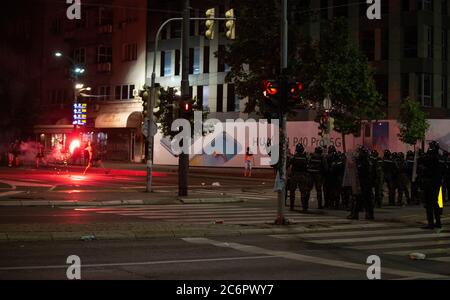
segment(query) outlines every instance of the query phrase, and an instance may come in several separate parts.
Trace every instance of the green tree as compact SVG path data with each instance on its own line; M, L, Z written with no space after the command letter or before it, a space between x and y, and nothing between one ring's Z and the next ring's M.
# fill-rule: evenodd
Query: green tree
M400 113L398 119L400 129L400 133L398 135L399 139L403 142L410 145L415 145L419 141L425 139L425 135L430 126L430 125L426 118L426 113L422 110L419 102L415 100L410 98L406 98L402 104L400 108Z
M383 103L379 94L376 89L373 77L373 73L369 66L367 59L361 51L351 40L349 35L348 24L345 19L334 19L329 22L323 30L319 44L319 57L320 65L316 80L317 84L315 88L318 102L329 94L333 104L333 108L332 115L335 119L335 130L342 134L345 150L345 136L349 134L357 135L360 131L362 120L376 120L384 117Z

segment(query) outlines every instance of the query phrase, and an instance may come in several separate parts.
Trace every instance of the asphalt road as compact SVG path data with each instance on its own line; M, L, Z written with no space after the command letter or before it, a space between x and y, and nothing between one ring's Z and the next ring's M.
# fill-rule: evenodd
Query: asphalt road
M66 274L68 266L67 258L72 255L77 255L81 261L81 279L170 279L189 280L193 279L210 280L216 279L229 280L237 280L316 279L320 280L333 279L367 279L367 270L370 265L366 263L368 257L379 253L381 261L381 279L417 279L450 278L449 264L426 261L412 261L404 257L395 257L381 254L376 250L355 251L337 247L327 247L297 240L285 240L263 235L241 237L190 238L178 239L156 239L144 241L106 241L39 243L16 243L0 244L0 279L67 279Z

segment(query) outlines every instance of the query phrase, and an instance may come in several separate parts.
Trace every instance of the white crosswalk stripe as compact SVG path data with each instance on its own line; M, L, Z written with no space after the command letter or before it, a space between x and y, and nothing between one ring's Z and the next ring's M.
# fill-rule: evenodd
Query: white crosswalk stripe
M277 194L273 192L271 193L246 192L230 191L207 190L196 190L192 192L198 194L212 194L216 196L221 193L223 193L223 195L237 198L247 200L254 200L271 199L275 199L277 198Z
M256 224L273 223L276 216L276 209L256 207L241 207L236 205L220 204L177 204L175 205L151 205L144 207L122 207L78 208L77 211L91 212L104 215L116 215L144 219L152 221L175 222L179 223L200 224L208 224L220 222L226 224ZM287 219L295 224L304 225L316 225L325 223L340 224L349 224L350 221L339 217L323 216L319 216L311 214L302 214L290 211L285 213Z
M427 231L422 229L404 225L384 223L361 224L354 223L345 225L332 225L331 227L310 232L307 231L293 234L282 234L270 235L275 238L284 239L299 240L322 245L331 245L356 250L365 250L377 254L381 254L408 257L411 253L421 253L426 255L426 259L442 262L450 262L450 231Z

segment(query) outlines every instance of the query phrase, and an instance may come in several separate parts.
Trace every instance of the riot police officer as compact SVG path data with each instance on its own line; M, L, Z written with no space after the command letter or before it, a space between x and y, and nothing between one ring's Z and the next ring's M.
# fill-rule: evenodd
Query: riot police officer
M358 155L356 159L356 164L357 174L359 181L361 191L361 195L356 198L356 202L353 208L352 213L349 218L352 219L357 219L360 211L363 206L365 210L365 218L368 220L374 220L374 209L373 196L371 192L371 187L373 179L373 169L369 155L369 151L364 147L358 148Z
M443 155L444 167L444 182L443 186L444 198L445 196L447 197L446 201L449 201L450 199L450 155L448 151L444 151Z
M328 171L325 179L326 185L326 191L327 197L325 200L325 207L339 209L340 196L342 184L342 180L344 169L344 163L341 157L334 146L330 146L328 151L327 162Z
M386 183L388 188L389 200L389 205L394 206L395 204L396 181L395 178L395 166L393 161L391 152L389 150L385 150L384 152L383 163L383 169L384 179Z
M398 193L397 204L400 206L404 205L403 200L403 195L405 195L407 204L408 203L409 205L411 202L410 196L408 188L408 180L409 182L407 171L405 159L403 153L397 153L395 160L395 162L397 173L397 181Z
M417 202L418 185L417 184L417 173L414 179L414 176L413 178L414 169L415 153L411 150L407 152L406 157L406 163L405 161L406 167L406 172L411 193L410 195L411 201L411 203Z
M311 156L308 167L308 172L313 183L313 185L316 191L318 206L319 209L323 209L323 191L322 191L324 176L327 169L327 165L326 160L323 155L323 151L321 147L316 147L314 152Z
M290 161L289 165L290 175L290 207L292 211L294 208L295 198L295 194L297 187L300 189L302 206L303 211L307 211L309 206L309 200L310 194L312 187L312 182L307 172L309 160L307 153L306 153L303 145L299 143L296 147L296 151L293 157Z
M383 193L384 178L383 175L383 163L379 155L378 151L374 150L371 153L370 159L371 161L373 170L372 171L373 177L374 177L372 182L371 189L373 189L374 195L375 204L376 204L378 208L381 208L383 201L384 196Z
M443 178L443 167L440 162L440 158L439 153L440 147L438 143L433 140L429 145L429 149L422 161L423 172L424 172L422 180L426 212L428 225L423 228L428 229L441 228L441 210L438 204L438 197Z

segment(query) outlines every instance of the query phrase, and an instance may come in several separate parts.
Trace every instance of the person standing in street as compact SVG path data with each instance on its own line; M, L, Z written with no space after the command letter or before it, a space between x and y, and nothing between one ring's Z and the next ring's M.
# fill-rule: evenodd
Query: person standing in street
M300 142L296 147L296 151L293 157L290 161L288 165L288 169L290 174L290 184L289 188L290 196L290 209L294 211L295 199L295 193L298 187L300 189L301 195L302 210L306 212L309 207L309 200L310 194L312 187L312 182L307 172L309 160L307 153L306 153L303 145Z
M308 172L311 176L312 182L313 180L313 185L316 191L318 205L318 209L323 209L323 183L325 172L326 174L327 166L326 161L323 155L323 151L321 147L316 147L315 152L311 155L310 164L309 162Z
M362 147L358 151L358 155L356 161L356 169L360 187L361 194L358 198L353 208L353 212L349 218L352 219L359 219L359 212L363 206L365 210L365 220L374 220L374 210L373 197L371 191L371 183L373 179L372 169L371 162L369 156L369 152L366 148Z
M395 206L396 190L395 168L394 162L393 161L391 152L389 150L385 150L384 152L383 163L383 169L384 179L387 185L388 189L389 205L391 206Z
M249 147L247 147L246 152L244 158L244 177L251 177L252 169L253 164L254 166L254 157L252 152L251 152Z
M375 203L378 208L382 207L384 195L383 194L384 179L383 174L383 163L379 156L379 155L378 151L374 150L371 153L370 159L372 164L374 179L372 182L372 188L374 192L374 197Z
M89 140L87 147L83 150L87 151L88 155L88 163L83 173L83 175L85 175L88 169L92 167L93 161L93 148L90 141Z
M427 220L428 225L422 228L427 229L442 228L441 219L441 209L438 204L438 197L440 189L442 185L443 177L443 167L440 161L440 157L439 153L440 147L436 140L429 143L429 149L422 161L423 163L424 172L422 180Z

